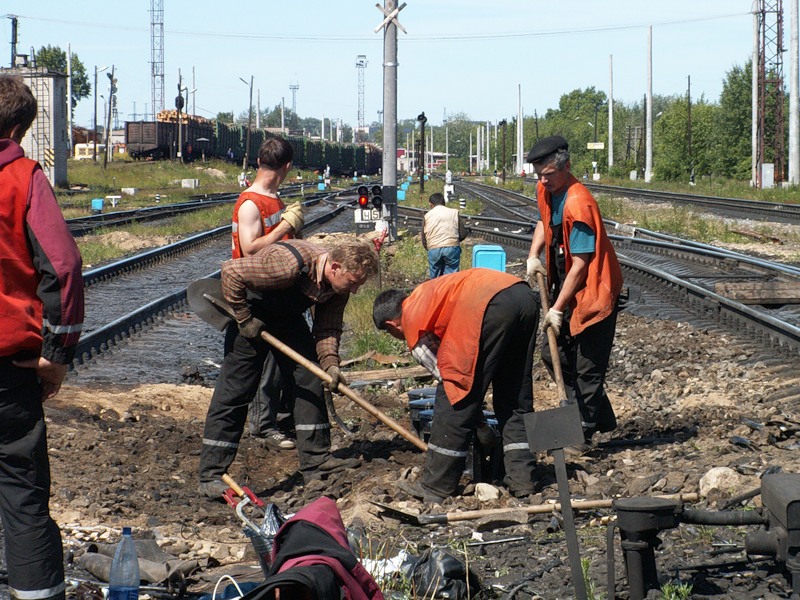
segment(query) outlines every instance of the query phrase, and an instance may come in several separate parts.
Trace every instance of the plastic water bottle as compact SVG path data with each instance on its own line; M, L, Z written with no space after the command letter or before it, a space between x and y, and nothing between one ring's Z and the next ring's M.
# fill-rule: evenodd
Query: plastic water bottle
M112 563L109 578L108 600L138 600L140 581L138 558L130 527L124 527L122 538L116 550Z

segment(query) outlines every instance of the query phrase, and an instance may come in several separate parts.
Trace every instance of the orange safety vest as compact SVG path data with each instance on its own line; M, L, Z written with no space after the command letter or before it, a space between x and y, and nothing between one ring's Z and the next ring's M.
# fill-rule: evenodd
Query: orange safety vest
M239 209L244 202L248 200L253 201L260 212L263 230L263 236L267 234L279 224L285 206L280 199L250 191L246 191L241 193L233 209L232 228L232 258L241 258L243 255L240 244L238 228L239 224L238 213ZM286 234L281 239L290 239L294 237L292 234Z
M441 340L437 355L437 362L447 397L451 404L455 404L468 394L473 385L484 313L488 304L497 293L521 282L518 278L504 272L482 268L473 268L426 281L415 288L402 304L401 324L409 348L413 349L425 332L431 332Z
M621 269L613 247L606 233L598 205L588 189L570 174L564 206L562 223L565 257L565 266L567 273L572 265L572 256L569 246L570 235L575 222L581 222L591 227L595 234L595 250L589 263L587 276L584 287L577 293L571 303L570 334L575 336L586 328L603 320L613 312L622 287L623 279ZM545 225L545 247L549 249L552 243L553 233L550 226L551 216L551 196L539 181L537 188L537 200L540 218ZM556 277L556 267L547 251L546 260L549 281L554 281Z

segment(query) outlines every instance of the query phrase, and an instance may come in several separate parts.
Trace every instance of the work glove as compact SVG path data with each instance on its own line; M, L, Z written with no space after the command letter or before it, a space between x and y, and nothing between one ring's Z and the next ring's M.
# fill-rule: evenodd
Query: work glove
M265 329L265 325L263 321L255 317L252 316L238 323L239 334L248 339L259 339L261 331Z
M296 234L304 225L303 205L298 201L285 208L282 214L281 219L286 221L293 229Z
M329 375L331 379L329 383L326 382L325 385L333 392L338 392L338 388L340 384L346 386L348 383L344 375L338 366L333 365L326 369L327 374Z
M529 283L536 283L536 274L540 273L545 276L547 275L546 269L542 263L539 258L531 256L527 259L526 264L526 273Z
M543 321L543 330L547 330L549 326L553 331L557 337L560 333L563 317L563 312L552 308L550 308L546 314Z

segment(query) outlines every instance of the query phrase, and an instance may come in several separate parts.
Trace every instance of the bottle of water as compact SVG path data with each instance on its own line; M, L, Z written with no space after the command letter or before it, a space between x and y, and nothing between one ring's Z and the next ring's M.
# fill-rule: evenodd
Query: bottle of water
M130 527L124 527L122 538L116 550L112 563L109 578L108 600L138 600L140 579L138 558Z

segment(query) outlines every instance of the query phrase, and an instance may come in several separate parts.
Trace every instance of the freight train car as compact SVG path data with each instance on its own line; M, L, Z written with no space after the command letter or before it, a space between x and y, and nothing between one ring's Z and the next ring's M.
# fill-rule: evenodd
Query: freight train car
M181 123L180 137L178 134L177 123L154 121L125 122L126 148L133 159L161 159L175 156L178 150L179 137L185 159L190 161L200 156L203 150L209 151L214 134L212 123L199 123L195 122Z
M296 136L286 136L294 151L293 164L300 168L322 170L328 167L333 174L348 176L355 172L362 174L376 174L382 166L381 150L373 145L342 144ZM206 157L213 157L241 164L247 144L247 130L245 126L204 119L192 116L182 116L181 130L184 158L190 161L200 157L204 152ZM158 116L158 121L148 121L126 122L125 127L127 148L133 158L163 159L175 157L178 145L177 116L176 111L162 111ZM249 138L248 162L252 168L257 165L258 151L265 138L275 135L262 129L252 129Z

